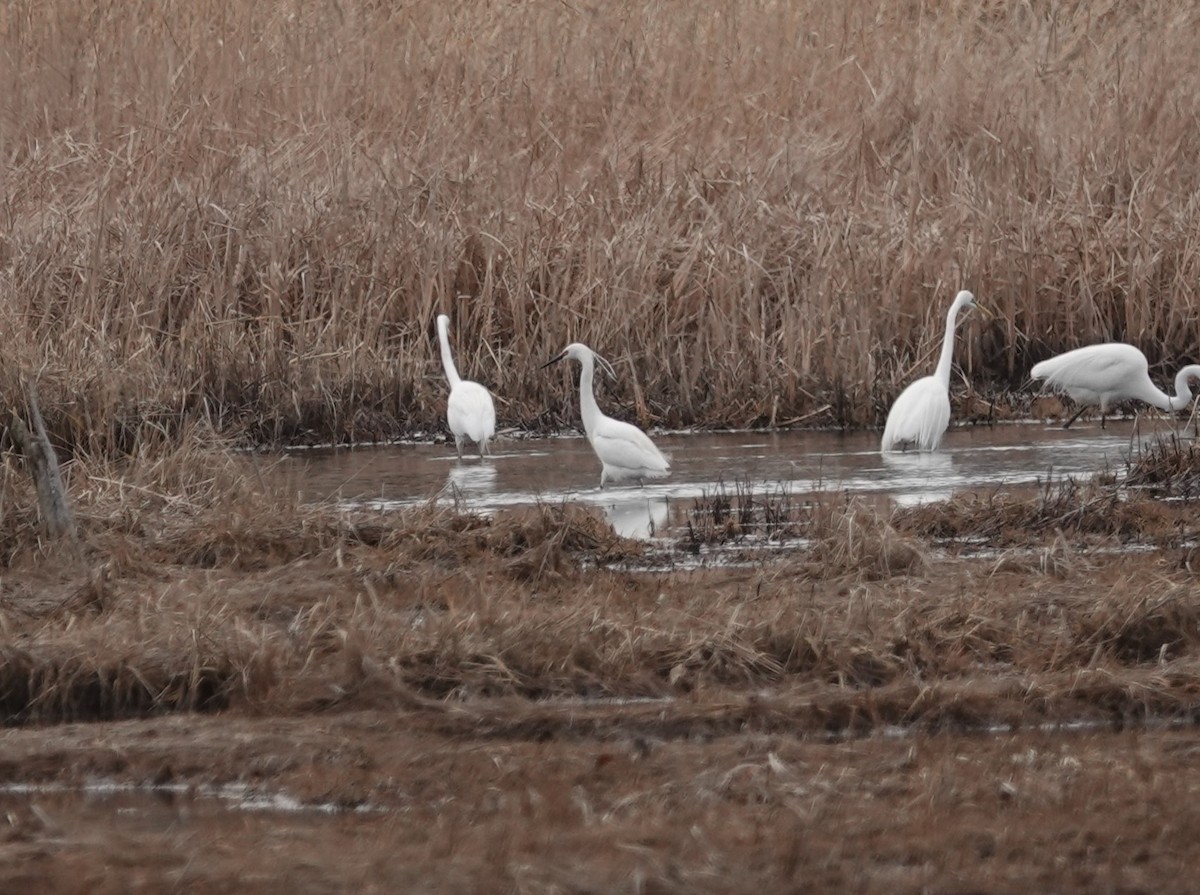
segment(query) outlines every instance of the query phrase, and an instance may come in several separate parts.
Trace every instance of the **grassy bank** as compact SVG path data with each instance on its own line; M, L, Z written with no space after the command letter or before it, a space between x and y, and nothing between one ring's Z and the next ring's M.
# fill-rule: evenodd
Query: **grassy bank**
M1031 714L1056 720L1146 711L1174 715L1188 711L1200 622L1190 594L1195 536L1190 502L1164 502L1113 482L1051 484L1031 491L964 494L937 506L899 509L833 492L784 499L741 492L698 499L676 544L656 547L616 537L598 511L552 505L509 510L491 519L431 506L386 514L299 503L281 478L255 461L196 444L117 465L78 462L73 471L81 549L43 543L30 484L5 465L0 592L0 714L5 722L105 719L188 710L241 710L271 715L385 703L443 715L443 698L475 705L447 725L504 725L478 698L676 697L702 691L718 702L693 706L671 723L701 727L751 723L745 688L771 688L798 733L843 732L888 723L987 725ZM1167 495L1191 488L1195 463L1169 441L1142 456L1130 474ZM787 537L787 548L737 565L698 570L689 558L699 545L727 544L734 560L739 543ZM1080 689L1079 669L1102 669L1110 684ZM796 687L805 692L805 710L786 708ZM784 722L760 704L767 727ZM632 572L643 558L659 572ZM515 713L531 725L541 710Z
M901 509L835 492L754 494L747 485L694 501L688 538L654 548L615 537L598 509L541 505L485 518L429 506L384 514L300 503L260 456L217 449L211 431L140 443L136 459L80 458L68 468L81 532L79 552L41 541L29 479L0 453L0 809L0 878L14 891L101 892L170 887L219 892L264 877L264 891L325 893L414 881L433 891L593 891L601 878L614 891L728 891L752 877L767 891L793 891L799 877L866 892L961 891L964 878L986 890L1004 880L1051 881L1056 891L1092 892L1101 878L1149 891L1177 891L1195 818L1194 726L1200 679L1200 610L1195 599L1195 454L1170 440L1134 457L1126 478L966 493L938 506ZM786 547L696 570L692 551L740 541L791 538ZM631 571L645 558L659 571Z
M461 370L496 390L502 424L539 427L576 416L564 374L532 374L533 365L575 338L592 344L619 367L605 403L648 425L877 424L904 381L930 365L947 302L966 285L1000 312L996 322L970 321L959 342L961 366L982 390L1020 384L1031 363L1052 351L1107 337L1135 341L1163 371L1196 356L1200 131L1193 110L1200 69L1192 41L1200 14L1173 4L1005 4L731 3L335 5L292 2L79 4L11 3L0 14L0 259L0 323L8 348L0 377L0 400L12 404L20 377L41 370L47 419L62 442L96 451L125 450L151 427L172 432L197 419L252 442L383 437L438 426L444 394L431 325L437 311L450 312Z

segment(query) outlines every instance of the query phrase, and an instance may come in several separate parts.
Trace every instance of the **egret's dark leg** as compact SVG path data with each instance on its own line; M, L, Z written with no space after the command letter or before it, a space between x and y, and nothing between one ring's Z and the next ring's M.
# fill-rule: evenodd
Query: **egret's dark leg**
M1087 408L1086 404L1079 408L1073 416L1064 424L1063 429L1068 429L1082 414ZM1102 416L1102 422L1103 420L1103 414Z

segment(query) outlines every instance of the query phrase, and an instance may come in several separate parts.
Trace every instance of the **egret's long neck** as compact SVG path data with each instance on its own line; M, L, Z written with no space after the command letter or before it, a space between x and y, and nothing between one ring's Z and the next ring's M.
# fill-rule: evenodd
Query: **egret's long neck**
M1183 368L1178 372L1175 379L1175 395L1169 398L1164 394L1165 404L1158 406L1173 412L1186 408L1191 402L1193 397L1189 382L1190 378L1198 373L1198 368L1193 366Z
M951 306L946 319L946 328L941 351L934 375L941 384L948 389L950 381L955 335L956 320L959 309L956 304Z
M601 413L595 398L593 389L594 357L589 353L585 353L581 358L580 394L581 414L586 434L590 437L596 424L601 417Z
M452 357L448 340L447 326L444 322L438 321L438 331L442 364L451 388L457 386L461 380Z

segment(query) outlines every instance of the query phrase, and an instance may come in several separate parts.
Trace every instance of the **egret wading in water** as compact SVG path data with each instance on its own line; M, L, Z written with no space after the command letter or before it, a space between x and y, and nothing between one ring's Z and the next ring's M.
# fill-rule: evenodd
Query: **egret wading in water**
M958 293L947 314L946 329L939 359L934 373L913 382L900 394L890 409L881 442L881 451L933 451L937 449L948 426L950 417L949 387L956 325L959 312L966 308L978 308L986 314L986 309L979 305L971 292L963 290Z
M1082 405L1062 428L1069 428L1090 405L1100 405L1102 429L1107 412L1113 405L1130 400L1140 401L1170 412L1175 412L1188 406L1193 396L1188 382L1200 379L1200 365L1185 366L1175 377L1175 396L1169 396L1154 385L1149 376L1147 359L1138 348L1124 343L1105 343L1076 349L1053 357L1034 365L1030 378L1044 381L1046 387L1066 394Z
M454 363L449 346L448 335L449 317L443 314L437 317L437 326L442 362L450 388L447 406L447 421L454 438L458 457L462 459L464 442L468 438L477 444L481 459L490 453L490 441L495 433L495 410L492 396L484 386L461 378Z
M663 477L669 473L669 462L645 433L631 424L608 417L601 412L596 402L593 390L594 364L598 361L611 376L615 375L610 364L582 343L571 343L558 355L543 365L543 369L565 358L577 360L581 363L580 390L581 414L586 435L595 453L602 463L601 488L610 482L635 480L641 483L646 479Z

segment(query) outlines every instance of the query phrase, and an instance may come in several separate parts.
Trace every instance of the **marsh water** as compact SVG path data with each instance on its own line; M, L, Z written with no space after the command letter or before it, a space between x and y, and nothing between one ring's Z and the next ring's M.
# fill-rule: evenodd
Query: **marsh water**
M672 460L670 477L639 485L599 487L600 465L584 436L498 440L493 457L481 462L476 454L459 461L451 443L425 443L289 453L283 467L306 499L335 499L384 511L432 501L455 501L464 508L483 513L540 502L600 507L619 534L646 538L670 526L671 507L720 490L748 489L760 494L784 490L793 495L829 490L888 496L903 505L940 500L973 488L1028 484L1070 476L1082 479L1105 471L1119 471L1141 442L1171 431L1166 421L1143 421L1139 430L1132 421L1111 421L1104 430L1095 422L1063 430L1060 426L1034 423L956 428L948 432L940 451L930 454L879 454L877 432L746 432L654 434L655 441Z

